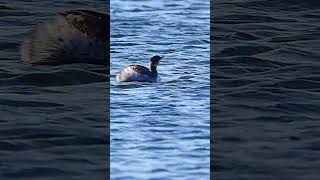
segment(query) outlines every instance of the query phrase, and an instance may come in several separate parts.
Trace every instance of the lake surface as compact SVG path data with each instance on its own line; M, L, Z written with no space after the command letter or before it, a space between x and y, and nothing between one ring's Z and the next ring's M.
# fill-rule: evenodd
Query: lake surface
M320 124L319 120L320 114L319 108L320 96L319 92L320 68L320 25L319 21L320 7L320 2L309 0L302 1L296 0L289 1L281 0L237 0L227 1L218 0L213 3L212 9L213 21L212 37L213 47L212 55L213 59L213 92L214 96L212 107L213 138L212 151L212 176L220 180L238 180L242 179L265 180L275 179L288 180L306 179L311 180L319 179L319 168L320 162L319 157L320 141L319 130Z
M73 9L88 9L106 12L106 0L66 1L39 0L31 1L20 1L16 0L8 1L0 0L0 9L0 104L0 179L30 179L34 180L65 179L107 179L109 170L108 141L109 126L107 114L108 96L107 71L104 66L80 64L66 65L50 67L43 66L39 67L33 67L22 64L20 60L19 49L22 40L34 25L44 20L49 19L58 12Z
M110 72L111 92L110 153L111 165L111 179L139 179L190 179L209 180L210 146L210 50L209 1L187 0L171 1L161 0L157 1L145 0L134 1L130 0L123 1L117 0L112 0L110 9L111 17L111 68ZM147 66L149 58L157 54L165 57L160 62L158 70L162 79L160 83L119 83L115 81L115 76L118 71L130 64L138 64Z

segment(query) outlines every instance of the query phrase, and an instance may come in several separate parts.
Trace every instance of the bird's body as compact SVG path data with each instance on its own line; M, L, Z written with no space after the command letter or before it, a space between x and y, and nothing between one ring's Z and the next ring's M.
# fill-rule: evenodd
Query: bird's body
M68 11L61 13L51 20L36 26L31 32L30 36L23 42L21 49L21 56L24 63L36 65L52 65L76 63L105 64L109 63L109 15L93 11L83 10L74 10L72 11Z
M151 83L160 81L160 77L158 73L156 68L159 63L159 60L163 57L157 56L155 56L151 58L149 64L149 68L139 65L130 65L119 72L116 76L117 81L122 82L130 82L134 81L141 82L151 82Z

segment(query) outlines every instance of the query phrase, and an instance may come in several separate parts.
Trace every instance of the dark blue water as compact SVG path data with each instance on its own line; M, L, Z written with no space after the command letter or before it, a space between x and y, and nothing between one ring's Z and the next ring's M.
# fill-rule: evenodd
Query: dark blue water
M76 9L88 9L106 12L106 0L66 1L17 1L6 1L0 0L0 117L0 179L30 179L35 180L42 179L107 179L108 167L108 123L106 114L108 101L107 78L105 66L78 64L49 67L33 67L21 64L19 52L20 43L33 26L39 22L50 18L57 13L65 10Z
M210 10L208 1L189 0L171 1L162 0L158 1L145 0L135 1L128 1L112 0L110 9L111 17L111 121L111 142L110 146L111 160L111 179L181 179L185 180L190 179L209 180L210 146L210 76L210 45L209 36L210 32L209 15ZM136 64L147 65L150 57L157 54L164 56L158 68L162 81L156 84L142 83L119 83L115 81L115 76L118 71L130 64Z
M223 1L217 0L212 5L212 39L213 47L212 54L214 98L212 102L213 113L212 122L213 141L212 146L212 176L219 180L228 179L260 179L286 179L290 180L301 179L315 180L319 178L320 135L319 130L320 124L319 120L320 114L319 108L320 96L319 92L320 68L320 24L319 20L320 8L320 2L308 0L302 1L294 0L290 1L280 0L243 0Z

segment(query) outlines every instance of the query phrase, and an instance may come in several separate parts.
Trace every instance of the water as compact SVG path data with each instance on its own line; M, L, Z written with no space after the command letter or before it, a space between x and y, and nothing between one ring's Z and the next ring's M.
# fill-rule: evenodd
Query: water
M108 123L106 114L108 98L106 67L102 66L78 64L49 67L33 67L22 64L20 60L19 49L21 42L33 25L50 18L58 12L73 9L88 9L106 12L106 0L68 1L54 1L50 0L22 1L15 0L11 1L0 0L0 6L0 89L0 179L42 179L48 179L106 179L109 171L108 166L109 162L108 151Z
M213 108L212 175L218 180L231 179L253 179L266 180L273 179L292 180L303 179L314 180L319 179L319 125L319 104L320 100L319 91L320 65L320 42L319 35L320 25L319 21L320 5L319 1L308 0L304 1L294 0L289 1L281 0L234 0L232 1L214 1L212 8L213 18L212 40L213 44L213 83L214 89Z
M178 1L167 1L163 0L155 1L148 0L132 1L112 0L110 8L111 18L111 120L111 142L110 146L111 160L111 179L200 179L209 179L210 147L210 96L209 92L210 86L209 68L210 62L210 45L209 36L210 32L209 17L209 1L188 0ZM118 71L130 64L136 64L147 65L150 57L156 54L164 56L158 68L162 81L156 84L144 83L119 83L115 82L115 76Z

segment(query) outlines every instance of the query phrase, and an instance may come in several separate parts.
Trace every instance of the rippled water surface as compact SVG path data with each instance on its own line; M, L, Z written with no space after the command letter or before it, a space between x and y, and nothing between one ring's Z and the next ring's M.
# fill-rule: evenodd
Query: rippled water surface
M111 179L209 179L209 159L210 147L209 143L210 125L209 111L210 111L209 96L210 82L209 77L210 53L209 1L188 0L172 1L161 0L157 1L145 0L135 1L131 0L127 1L112 0L110 9L111 17L111 124ZM136 64L147 65L150 57L157 54L165 56L160 63L158 70L162 79L160 83L119 83L115 82L115 76L118 71L130 64Z
M8 1L0 0L0 7L0 116L0 179L30 179L34 180L41 179L106 179L108 171L108 124L106 115L107 105L107 83L106 70L105 66L78 64L50 67L32 67L21 63L18 51L21 42L33 25L50 18L58 12L73 9L88 9L106 12L106 0L68 1L39 1L20 1L16 0Z
M320 98L319 94L320 66L320 25L319 21L320 7L320 2L309 0L302 1L298 0L238 0L226 1L218 0L213 3L212 9L213 17L213 73L214 94L213 105L213 119L212 172L216 179L222 180L257 179L278 179L287 180L303 179L314 180L319 179L319 151L320 147L319 140L320 115L319 106Z

